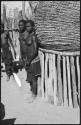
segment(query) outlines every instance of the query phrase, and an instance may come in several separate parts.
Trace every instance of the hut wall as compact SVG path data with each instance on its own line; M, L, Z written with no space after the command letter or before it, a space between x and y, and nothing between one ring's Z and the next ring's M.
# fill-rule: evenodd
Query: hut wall
M76 44L77 47L79 47L80 43L80 1L39 1L39 2L35 15L36 30L39 38L42 44L43 43L45 44L50 43L59 43L63 44L68 43Z

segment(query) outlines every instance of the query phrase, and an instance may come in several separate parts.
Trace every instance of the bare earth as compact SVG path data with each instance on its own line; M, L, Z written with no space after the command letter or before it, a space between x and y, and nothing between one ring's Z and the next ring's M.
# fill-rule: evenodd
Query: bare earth
M4 105L5 105L5 109L6 115L4 119L15 118L16 118L15 124L79 124L80 118L80 112L79 108L73 109L60 106L57 106L57 107L52 104L50 104L41 99L42 98L38 96L34 101L33 103L28 103L27 99L30 97L30 90L29 83L26 83L25 78L26 80L26 75L24 70L22 70L22 71L18 73L19 78L20 78L22 83L22 87L20 89L18 86L13 77L11 77L10 81L7 82L6 79L6 74L4 73L2 73L3 77L1 77L1 100Z

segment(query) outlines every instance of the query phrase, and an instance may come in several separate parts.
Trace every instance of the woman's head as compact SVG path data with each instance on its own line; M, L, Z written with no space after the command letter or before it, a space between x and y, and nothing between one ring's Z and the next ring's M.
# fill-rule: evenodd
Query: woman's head
M35 26L34 21L30 20L27 20L26 23L26 29L30 34L33 30L34 31Z
M20 20L19 23L19 28L20 32L21 32L25 31L26 27L26 21L24 20Z

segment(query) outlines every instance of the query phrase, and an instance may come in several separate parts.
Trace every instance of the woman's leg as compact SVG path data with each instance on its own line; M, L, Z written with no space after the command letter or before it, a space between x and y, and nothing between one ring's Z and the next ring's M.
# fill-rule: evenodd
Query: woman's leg
M13 66L12 59L10 58L8 59L6 59L5 64L5 68L7 76L8 76L7 78L8 80L13 73Z
M32 91L33 95L37 96L37 78L35 77L33 77L32 82Z
M32 92L32 82L30 82L30 89Z

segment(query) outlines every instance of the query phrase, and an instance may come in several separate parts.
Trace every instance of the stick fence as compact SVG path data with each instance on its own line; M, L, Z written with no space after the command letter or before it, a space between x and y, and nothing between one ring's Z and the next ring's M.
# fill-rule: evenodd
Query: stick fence
M45 98L49 100L49 97L53 97L51 98L54 105L62 105L68 107L74 107L74 108L79 106L80 104L80 65L79 61L80 57L80 53L79 51L73 52L62 52L50 50L48 50L40 48L39 51L40 62L41 68L41 90L42 96L45 100Z

